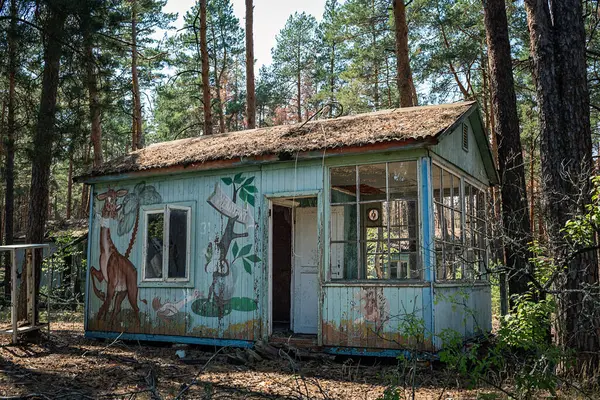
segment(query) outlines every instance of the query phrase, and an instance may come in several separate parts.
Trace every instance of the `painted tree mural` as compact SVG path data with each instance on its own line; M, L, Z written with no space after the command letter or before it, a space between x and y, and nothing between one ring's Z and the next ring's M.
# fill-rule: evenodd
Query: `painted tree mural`
M242 267L247 274L252 274L253 266L262 259L253 251L253 243L247 244L240 247L238 240L249 236L247 228L255 223L250 207L254 207L257 187L253 184L255 177L245 177L240 173L232 177L223 177L207 200L209 204L227 220L226 226L213 242L208 243L205 253L205 272L212 274L212 281L206 298L198 299L192 304L192 311L200 316L222 318L234 311L251 312L258 308L256 300L248 297L233 297L238 275ZM221 187L221 182L232 189L232 197L228 196ZM237 224L246 227L241 233L235 230Z

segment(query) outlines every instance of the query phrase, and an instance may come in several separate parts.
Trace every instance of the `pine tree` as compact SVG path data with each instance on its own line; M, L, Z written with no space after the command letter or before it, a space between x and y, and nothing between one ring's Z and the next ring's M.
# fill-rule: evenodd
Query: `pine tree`
M274 71L288 87L290 97L294 97L295 102L296 116L298 122L302 121L303 104L306 100L306 96L303 96L303 84L314 76L314 72L316 60L315 52L317 23L314 17L305 13L300 14L296 12L288 18L284 28L280 31L276 38L276 46L272 49L273 63ZM293 96L291 86L295 88Z

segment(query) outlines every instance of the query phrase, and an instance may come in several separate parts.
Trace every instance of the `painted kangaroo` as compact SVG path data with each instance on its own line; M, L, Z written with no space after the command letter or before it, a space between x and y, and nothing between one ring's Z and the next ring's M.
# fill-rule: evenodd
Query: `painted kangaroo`
M137 280L137 270L127 257L119 253L111 238L111 234L109 226L109 220L117 218L117 213L122 206L117 204L117 199L126 195L128 191L124 189L118 190L109 189L109 190L96 196L99 201L104 201L100 221L100 269L90 268L94 293L104 301L98 312L98 319L106 318L109 308L116 293L116 299L110 319L112 322L114 318L120 311L122 303L126 296L134 312L136 327L139 327L139 308L137 304L138 291ZM106 295L96 287L96 280L100 282L107 280L107 291ZM146 300L140 299L143 303L147 304Z

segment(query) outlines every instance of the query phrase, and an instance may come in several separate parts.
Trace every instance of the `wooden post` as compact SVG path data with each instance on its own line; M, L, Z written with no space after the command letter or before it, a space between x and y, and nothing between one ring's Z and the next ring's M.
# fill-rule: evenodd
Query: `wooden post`
M17 344L17 281L17 267L15 249L10 250L11 256L11 261L12 265L11 272L11 313L12 335L12 344Z
M34 273L35 265L35 253L37 249L33 248L29 250L30 252L31 258L28 258L28 262L26 264L27 269L26 273L27 303L27 321L32 327L36 325L35 316L35 277ZM27 249L25 252L27 253Z

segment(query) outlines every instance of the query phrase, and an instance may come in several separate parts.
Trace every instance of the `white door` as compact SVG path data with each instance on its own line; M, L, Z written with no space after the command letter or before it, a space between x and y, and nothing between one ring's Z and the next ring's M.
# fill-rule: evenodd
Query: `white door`
M318 293L319 289L318 274L317 220L317 208L295 208L295 215L293 257L293 290L292 294L293 314L293 323L292 330L296 333L317 334L318 312Z

